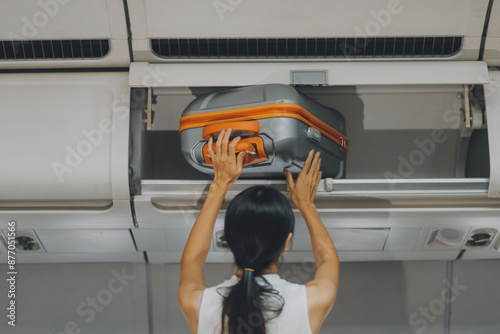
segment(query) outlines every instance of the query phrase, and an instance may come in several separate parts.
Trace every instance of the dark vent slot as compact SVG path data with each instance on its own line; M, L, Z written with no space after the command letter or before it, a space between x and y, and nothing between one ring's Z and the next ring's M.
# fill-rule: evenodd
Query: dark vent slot
M189 58L235 59L242 58L272 59L293 58L398 58L433 57L450 57L456 54L461 50L463 37L459 36L441 37L385 37L363 38L296 38L244 39L151 39L151 46L155 55L162 58L178 59ZM95 52L96 47L91 43L90 52ZM88 47L82 49L88 51Z
M109 40L103 39L93 39L91 40L18 40L8 40L0 41L0 60L45 60L68 59L96 59L105 57L109 53L110 49Z

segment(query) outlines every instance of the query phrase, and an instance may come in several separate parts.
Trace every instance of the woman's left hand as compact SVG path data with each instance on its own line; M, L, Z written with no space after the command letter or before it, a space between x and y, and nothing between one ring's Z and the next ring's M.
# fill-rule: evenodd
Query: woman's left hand
M236 155L235 149L238 142L240 141L241 137L236 137L229 144L229 140L232 130L230 126L227 130L223 129L220 133L216 143L216 152L214 152L212 147L214 139L210 138L208 144L208 153L213 163L214 171L214 179L213 183L221 187L227 191L230 187L239 177L242 171L243 160L246 152L241 152Z

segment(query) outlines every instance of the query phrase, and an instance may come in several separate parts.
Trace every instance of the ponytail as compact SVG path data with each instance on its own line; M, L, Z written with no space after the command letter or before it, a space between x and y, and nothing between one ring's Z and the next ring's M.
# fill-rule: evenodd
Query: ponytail
M251 334L266 334L265 322L277 317L281 312L284 305L284 301L283 297L279 295L277 290L273 289L267 280L262 276L250 271L244 270L241 278L237 284L225 289L229 289L225 297L223 305L221 323L222 325L221 334ZM262 283L258 284L257 280L262 280ZM265 297L265 304L263 301Z
M263 186L255 186L245 190L236 196L229 205L226 212L224 232L227 243L234 256L236 265L240 268L245 269L238 283L230 287L219 288L218 293L224 298L221 319L221 334L266 334L265 322L279 316L283 308L285 301L266 279L262 274L270 265L277 262L287 239L294 227L294 216L288 199L277 190Z

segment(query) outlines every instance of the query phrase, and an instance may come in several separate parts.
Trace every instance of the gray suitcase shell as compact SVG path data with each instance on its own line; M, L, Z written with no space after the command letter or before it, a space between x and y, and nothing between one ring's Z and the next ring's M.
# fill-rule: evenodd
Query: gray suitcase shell
M241 178L283 178L283 169L288 168L295 176L299 173L308 154L311 149L321 151L322 163L321 168L323 177L345 178L346 162L346 150L335 142L320 133L298 119L287 117L259 118L260 128L258 135L263 139L265 150L269 160L254 164L244 166ZM217 111L237 109L281 103L287 103L299 105L317 118L342 134L346 136L345 119L339 111L323 106L299 92L291 86L280 84L268 84L251 86L219 91L199 97L189 104L181 116L201 114ZM213 167L206 164L203 154L202 148L208 140L202 138L203 126L180 131L181 152L188 163L198 170L213 175ZM257 135L236 131L234 137L240 135L244 137Z

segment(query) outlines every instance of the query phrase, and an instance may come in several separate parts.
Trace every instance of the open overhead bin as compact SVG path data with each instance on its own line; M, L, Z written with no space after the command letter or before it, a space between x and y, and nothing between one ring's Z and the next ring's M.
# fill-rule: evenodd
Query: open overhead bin
M317 195L319 211L327 229L344 241L339 248L342 259L347 261L406 259L456 259L464 248L469 252L479 252L500 258L496 242L500 228L499 155L495 148L500 139L496 132L488 130L500 126L497 110L499 105L498 72L488 70L485 62L395 62L333 63L329 62L231 63L197 63L187 64L159 64L137 63L132 65L129 77L133 95L142 98L131 110L131 189L138 228L133 231L139 249L147 251L152 261L178 261L191 227L201 207L210 177L193 169L181 157L178 128L182 111L198 96L230 87L271 83L294 84L299 91L326 106L340 111L345 116L347 132L350 142L345 180L326 179L321 182ZM302 260L310 251L307 232L301 218L297 215L297 227L291 251L285 258L294 261ZM278 179L238 180L226 198L228 202L238 191L255 184L267 184L287 193L284 181ZM215 232L210 262L231 261L221 246L222 214ZM486 237L482 229L489 231L485 244L465 248L467 244ZM155 243L148 244L139 240L149 240L154 235ZM280 131L278 124L268 131Z
M0 125L0 151L2 155L0 162L0 228L6 228L8 221L16 221L19 229L56 228L129 228L133 226L129 207L128 173L129 88L127 81L128 75L124 73L53 73L49 74L0 74L0 107L2 114Z
M128 67L130 63L126 17L123 0L90 0L84 1L50 0L46 1L30 0L23 1L5 0L0 3L0 69L80 68L97 67Z
M352 1L270 1L258 0L249 2L220 0L172 3L158 0L129 0L132 36L132 48L136 61L160 62L178 62L198 60L211 61L287 61L299 59L306 61L337 60L443 60L476 60L483 51L489 52L488 60L499 61L498 45L492 41L486 45L486 51L482 44L483 32L491 13L488 9L490 1L486 0L360 1L354 6Z

